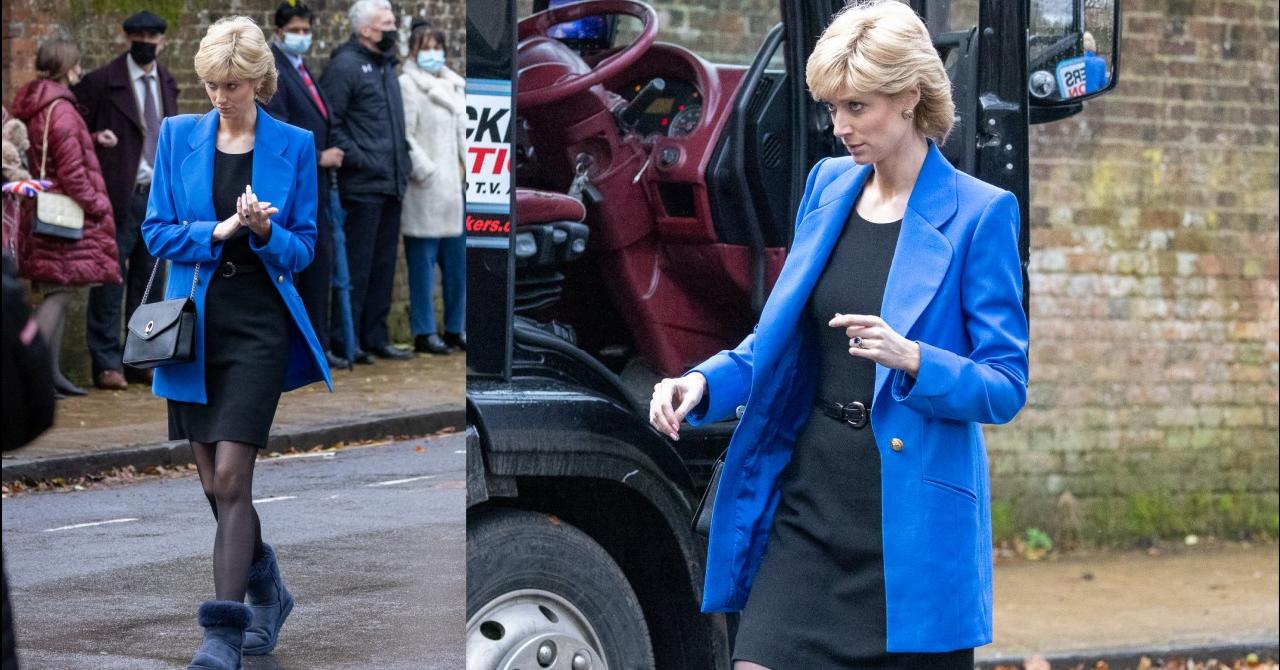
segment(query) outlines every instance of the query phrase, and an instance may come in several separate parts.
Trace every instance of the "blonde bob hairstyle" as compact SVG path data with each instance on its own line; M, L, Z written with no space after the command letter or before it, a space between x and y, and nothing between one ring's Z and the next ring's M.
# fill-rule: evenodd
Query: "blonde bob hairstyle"
M820 37L806 64L806 83L814 99L835 102L840 96L873 93L895 96L919 87L920 98L914 109L913 123L918 131L942 144L952 128L955 111L949 79L924 24L910 7L896 0L872 0L852 3L836 15Z
M277 72L274 59L262 30L253 20L244 16L234 16L221 19L211 25L199 44L199 49L194 58L194 66L197 75L203 82L258 81L254 97L265 105L277 90Z

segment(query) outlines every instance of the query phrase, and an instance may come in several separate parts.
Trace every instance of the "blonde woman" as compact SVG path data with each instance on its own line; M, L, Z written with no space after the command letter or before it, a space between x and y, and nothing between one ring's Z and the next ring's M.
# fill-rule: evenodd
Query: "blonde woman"
M197 318L194 361L157 368L153 391L169 400L169 438L190 440L202 486L218 523L213 554L215 599L201 604L197 617L205 636L189 668L204 670L238 670L243 654L266 654L274 649L281 626L293 607L293 598L284 586L273 550L262 542L258 516L252 504L252 476L257 453L265 444L281 393L320 380L331 386L326 360L291 277L311 263L316 234L317 187L315 146L311 133L274 120L260 107L274 94L277 76L274 59L261 28L245 16L218 20L203 38L193 64L214 109L206 114L167 118L161 127L152 188L142 232L149 251L159 259L173 261L165 298L185 297L194 290Z
M807 61L806 80L812 95L824 105L849 156L824 159L811 171L798 213L795 241L755 331L735 349L717 354L680 378L660 381L651 401L651 424L675 440L685 414L693 424L724 419L746 403L728 453L713 512L703 606L706 611L742 611L733 657L736 670L827 668L973 668L973 647L992 641L991 540L987 466L980 424L1009 422L1026 401L1027 323L1020 300L1019 213L1015 196L954 170L937 148L951 128L954 111L948 79L922 22L904 3L885 1L854 4L834 18Z

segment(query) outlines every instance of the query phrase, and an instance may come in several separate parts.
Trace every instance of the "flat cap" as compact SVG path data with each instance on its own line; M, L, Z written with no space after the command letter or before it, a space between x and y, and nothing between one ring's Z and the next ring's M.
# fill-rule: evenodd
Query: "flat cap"
M123 23L123 28L126 33L149 32L164 33L167 26L165 21L160 17L148 11L144 10L125 19Z

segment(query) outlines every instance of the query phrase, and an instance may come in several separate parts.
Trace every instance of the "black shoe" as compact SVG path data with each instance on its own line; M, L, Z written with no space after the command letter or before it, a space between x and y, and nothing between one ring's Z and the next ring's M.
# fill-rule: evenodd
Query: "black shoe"
M436 355L443 355L451 353L451 349L439 335L432 333L428 335L419 335L414 337L414 351L418 353L426 353Z
M84 396L89 394L86 390L75 385L68 380L64 379L54 379L54 387L57 392L66 396Z
M465 333L450 333L446 332L443 336L443 342L449 346L464 351L466 350L466 337Z
M373 348L370 352L376 357L388 360L408 360L414 355L409 351L400 348L390 344L381 347Z
M345 358L337 355L330 351L326 351L326 357L328 366L332 369L350 369L351 363Z
M374 359L373 355L366 351L359 349L357 349L354 353L352 360L355 364L366 365L370 365L374 363Z

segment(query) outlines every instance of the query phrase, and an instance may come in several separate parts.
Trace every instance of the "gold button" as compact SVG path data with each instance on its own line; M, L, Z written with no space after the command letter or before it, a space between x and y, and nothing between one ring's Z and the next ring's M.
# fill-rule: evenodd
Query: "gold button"
M891 441L890 444L892 451L900 451L903 449L904 445L903 441L899 438L894 437Z
M284 279L283 275L279 275L277 278L278 283L282 283Z

